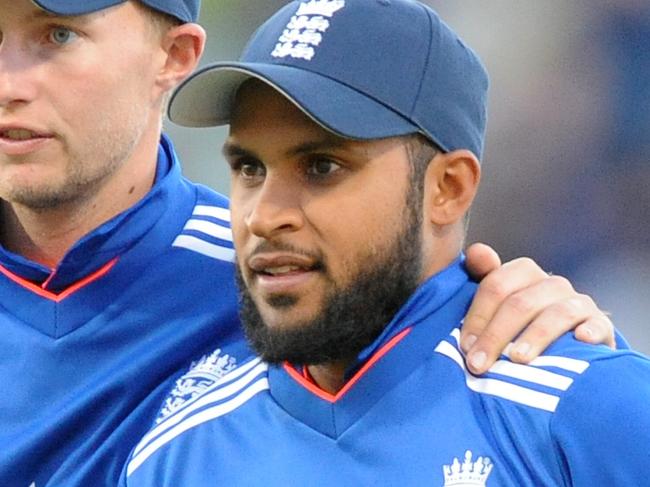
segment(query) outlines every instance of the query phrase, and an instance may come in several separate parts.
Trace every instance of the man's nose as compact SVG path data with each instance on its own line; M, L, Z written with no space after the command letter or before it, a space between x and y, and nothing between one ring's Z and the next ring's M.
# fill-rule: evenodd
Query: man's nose
M34 77L36 73L36 65L30 65L27 53L6 39L0 40L0 108L10 108L18 105L27 103L33 99L35 95L35 88Z
M252 207L246 218L246 224L251 233L262 238L272 238L282 233L297 231L304 225L304 216L301 205L300 191L289 182L272 176L267 177L256 196Z

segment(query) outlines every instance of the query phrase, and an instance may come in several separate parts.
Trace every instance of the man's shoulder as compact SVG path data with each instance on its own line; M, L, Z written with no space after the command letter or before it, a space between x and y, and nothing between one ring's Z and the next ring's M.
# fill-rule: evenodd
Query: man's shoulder
M511 407L519 410L523 408L531 412L555 413L560 403L572 394L577 385L584 382L594 364L610 362L607 367L614 376L617 370L624 371L632 357L648 362L645 358L629 350L615 351L603 346L588 345L578 341L570 333L565 335L548 348L546 352L528 364L513 363L508 356L508 348L499 360L485 374L478 376L471 374L465 364L464 356L458 344L459 330L455 328L448 338L441 341L436 348L436 352L449 358L462 375L465 387L483 401L490 403L495 401L501 404L500 411L507 411Z
M540 356L527 364L515 364L505 356L492 367L484 378L502 383L501 387L510 388L508 398L551 413L547 420L552 423L563 422L565 417L573 417L575 412L588 410L596 417L606 417L627 404L638 402L642 398L650 402L650 358L629 349L613 350L606 346L588 344L578 341L570 331L555 342ZM486 387L487 391L494 392L496 382Z
M542 360L549 354L565 357L585 363L584 370L576 380L572 388L565 393L564 406L565 411L568 407L588 407L596 414L598 410L606 410L611 407L624 407L624 401L628 400L634 402L639 400L650 401L650 358L631 349L613 350L603 345L590 345L577 341L571 334L567 334L549 348L548 352L532 363Z

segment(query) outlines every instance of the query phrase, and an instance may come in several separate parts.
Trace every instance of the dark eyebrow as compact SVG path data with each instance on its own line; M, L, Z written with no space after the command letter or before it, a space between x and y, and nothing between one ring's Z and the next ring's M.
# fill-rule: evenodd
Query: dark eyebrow
M222 153L225 157L242 156L248 156L253 154L237 144L230 142L225 142L222 148Z
M334 136L328 136L319 140L311 141L300 144L290 149L287 153L289 155L301 155L301 154L338 149L346 145L346 140L340 137Z
M333 136L335 137L328 137L318 140L306 142L295 146L291 148L286 152L287 156L293 156L327 150L337 149L345 146L345 139ZM254 156L256 157L254 153L245 149L236 143L230 142L225 142L222 149L222 153L225 157L242 156Z

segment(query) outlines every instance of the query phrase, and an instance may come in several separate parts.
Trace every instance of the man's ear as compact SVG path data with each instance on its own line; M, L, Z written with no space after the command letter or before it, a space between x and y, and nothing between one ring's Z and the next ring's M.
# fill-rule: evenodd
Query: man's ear
M157 77L157 85L165 92L173 89L181 82L192 73L198 64L204 50L206 41L206 34L204 29L200 25L193 23L186 23L181 25L171 28L164 34L162 41L162 47L166 56L164 64L160 70Z
M477 157L469 150L457 150L449 153L438 153L429 164L425 176L425 211L431 224L442 226L451 224L461 220L471 205L477 192L481 174L481 169Z

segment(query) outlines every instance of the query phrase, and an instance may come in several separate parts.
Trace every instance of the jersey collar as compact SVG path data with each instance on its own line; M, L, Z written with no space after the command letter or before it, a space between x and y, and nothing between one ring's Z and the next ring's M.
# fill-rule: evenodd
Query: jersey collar
M162 135L158 152L155 182L148 194L134 206L117 215L80 239L67 253L57 267L53 270L9 251L0 246L0 265L14 274L28 281L39 284L47 282L47 290L57 293L97 271L125 251L142 237L158 219L166 206L161 195L170 184L171 180L180 178L180 168L171 142L166 135Z
M388 325L382 335L359 355L359 361L350 371L348 383L337 396L321 394L294 368L288 365L269 368L270 393L274 398L288 413L309 426L332 438L338 438L408 374L432 356L435 345L459 325L471 301L476 285L470 281L464 267L464 259L460 257L447 268L421 285Z

